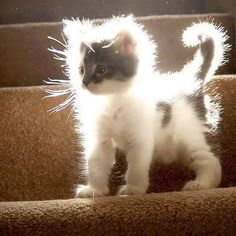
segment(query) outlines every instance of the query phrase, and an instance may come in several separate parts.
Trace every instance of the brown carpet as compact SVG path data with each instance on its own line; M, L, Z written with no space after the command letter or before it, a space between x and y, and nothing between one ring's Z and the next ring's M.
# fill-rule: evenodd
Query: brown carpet
M73 197L74 184L84 182L84 177L81 172L81 158L75 153L79 151L71 120L66 124L69 109L51 116L46 111L58 103L59 99L42 100L44 94L45 87L32 87L0 89L0 128L1 132L0 153L0 199L7 202L0 203L0 235L191 235L232 235L236 234L236 187L228 188L236 185L236 147L235 126L236 111L234 105L236 101L236 76L216 76L209 86L208 93L213 95L214 101L218 101L224 108L218 137L222 146L221 152L222 156L223 176L222 188L205 191L189 192L174 192L125 197L106 197L98 199L83 199L40 201L28 201L32 200L43 200L69 198ZM185 181L191 177L191 173L181 167L175 166L163 166L154 164L152 168L150 192L155 192L179 190ZM121 182L122 178L113 174L110 183L113 194ZM115 168L116 175L122 175L124 167L121 160ZM24 202L8 202L10 201L26 201Z
M0 153L0 201L39 200L69 198L73 197L74 184L83 183L85 179L82 173L83 166L81 158L79 154L80 151L79 142L73 130L73 121L70 117L67 124L68 109L53 115L49 115L48 110L60 102L62 98L41 100L46 95L44 86L35 87L3 88L0 91L0 128L1 132ZM236 138L235 134L236 130L236 112L234 104L236 104L236 76L216 76L207 88L208 94L212 95L213 101L217 102L224 108L221 115L222 120L216 138L221 146L218 155L221 156L223 168L223 176L222 187L236 186L236 145ZM193 177L192 173L183 167L176 165L164 166L157 163L153 163L150 173L151 179L150 192L158 192L179 190L183 186L184 182ZM118 163L114 168L111 180L110 179L111 193L115 193L118 187L122 182L126 163L121 155L117 155ZM216 139L211 139L212 142Z
M236 187L232 188L225 188L193 192L182 192L164 193L124 197L110 197L94 199L77 199L28 202L13 202L0 203L0 231L4 235L148 235L231 235L235 235L236 231Z

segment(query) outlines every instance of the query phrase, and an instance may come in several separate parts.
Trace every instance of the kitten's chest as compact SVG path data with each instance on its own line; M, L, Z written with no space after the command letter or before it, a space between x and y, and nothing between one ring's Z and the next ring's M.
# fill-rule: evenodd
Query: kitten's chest
M100 117L100 127L105 135L109 136L109 138L113 139L117 145L121 147L124 146L125 138L125 133L124 135L126 128L125 128L127 121L127 115L125 111L125 107L121 105L123 104L118 103L114 103L107 107L106 107Z
M115 98L109 103L104 108L100 114L98 126L100 127L100 131L106 136L112 139L116 144L119 148L123 149L127 143L130 137L136 133L136 128L142 126L143 128L144 124L150 123L150 110L146 108L150 107L144 101L140 99L136 99L136 97L128 96L120 96Z
M122 106L112 106L114 107L109 107L105 109L103 113L101 114L100 121L101 127L105 129L110 136L116 136L120 134L123 128L124 122L124 116Z

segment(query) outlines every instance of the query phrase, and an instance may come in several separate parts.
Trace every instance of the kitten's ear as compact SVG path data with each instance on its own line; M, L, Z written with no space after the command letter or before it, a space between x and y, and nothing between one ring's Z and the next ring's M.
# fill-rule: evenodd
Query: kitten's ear
M78 31L78 23L80 23L75 21L64 19L63 20L63 30L64 34L68 37L72 35L73 33L74 35L74 32Z
M134 53L136 44L132 36L129 32L125 31L121 31L123 32L118 33L116 37L115 38L115 44L117 45L118 49L121 53L128 54Z
M68 37L66 38L72 38L81 37L83 34L85 29L83 28L85 28L85 24L79 20L70 20L64 19L63 22L63 30L64 34Z

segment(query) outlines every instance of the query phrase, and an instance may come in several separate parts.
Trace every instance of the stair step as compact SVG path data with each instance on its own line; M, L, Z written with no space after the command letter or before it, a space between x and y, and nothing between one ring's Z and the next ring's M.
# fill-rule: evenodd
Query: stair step
M51 115L46 111L63 101L63 98L54 98L42 100L45 95L46 86L34 86L31 87L0 88L0 164L0 201L37 200L65 198L73 197L73 191L75 184L84 182L85 178L81 155L79 155L81 149L78 138L74 131L72 117L67 121L70 108L55 114ZM221 160L223 167L223 179L222 186L225 187L236 185L236 144L235 136L236 130L235 122L236 116L236 111L233 106L236 102L236 76L215 76L211 82L209 88L208 93L213 95L213 101L218 101L223 108L219 130L217 134L217 138L222 146L221 153ZM151 179L151 192L158 192L178 190L183 186L184 182L191 178L191 173L181 166L173 165L164 166L154 163L150 173ZM118 164L115 169L116 172L111 179L111 186L113 192L122 181L122 173L124 174L124 164L122 157L118 154Z

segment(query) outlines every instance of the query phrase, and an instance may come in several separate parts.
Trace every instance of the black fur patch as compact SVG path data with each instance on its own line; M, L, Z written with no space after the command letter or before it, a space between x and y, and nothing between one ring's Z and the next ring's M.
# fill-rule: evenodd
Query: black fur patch
M81 52L84 52L84 59L83 61L85 72L83 80L87 81L87 84L91 82L96 83L100 83L104 80L111 80L126 81L136 74L138 63L137 56L131 53L127 54L120 53L114 43L109 41L105 41L98 43L93 43L91 46L92 50L83 43L81 47ZM107 69L106 73L102 76L98 76L93 72L93 68L97 65L104 65Z
M166 127L169 123L171 119L171 112L172 110L171 105L165 102L160 102L156 104L156 109L157 111L161 110L165 113L164 114L162 121L162 128Z
M204 121L205 120L206 120L205 114L206 116L206 110L204 102L204 95L202 91L199 91L195 94L194 94L186 96L187 101L191 104L193 105L193 107L197 114L198 118Z

